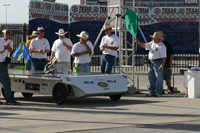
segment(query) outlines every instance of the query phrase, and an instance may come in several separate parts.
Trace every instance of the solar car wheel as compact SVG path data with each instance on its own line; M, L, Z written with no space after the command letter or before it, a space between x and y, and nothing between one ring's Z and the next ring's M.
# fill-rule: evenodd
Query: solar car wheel
M33 93L22 93L24 92L20 93L25 97L23 98L31 98L33 95Z
M121 97L123 95L120 94L118 95L113 95L109 96L111 100L116 101L118 101Z
M67 96L67 92L66 88L63 84L59 83L57 84L56 84L54 88L52 93L54 101L59 105L63 104L65 101Z

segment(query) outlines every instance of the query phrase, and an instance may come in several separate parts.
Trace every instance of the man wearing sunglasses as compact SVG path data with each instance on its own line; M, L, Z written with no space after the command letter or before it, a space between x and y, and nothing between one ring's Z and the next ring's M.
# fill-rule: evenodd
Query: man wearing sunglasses
M118 36L115 35L111 33L112 29L112 28L110 24L106 23L103 27L103 31L104 30L106 35L102 38L101 42L99 48L100 46L100 51L102 51L103 55L102 53L101 60L101 71L102 73L111 74L113 65L114 65L115 57L117 56L117 52L119 45L119 40Z

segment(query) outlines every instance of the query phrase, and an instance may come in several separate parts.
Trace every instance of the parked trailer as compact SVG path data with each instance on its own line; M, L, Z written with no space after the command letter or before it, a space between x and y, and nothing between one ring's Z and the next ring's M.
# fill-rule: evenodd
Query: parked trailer
M123 74L114 74L106 75L102 74L98 75L97 74L93 75L75 75L75 73L67 74L45 74L41 72L34 72L19 70L9 70L9 74L11 81L11 88L13 92L21 92L24 97L27 98L31 98L33 94L37 94L52 95L54 100L57 104L63 104L68 96L78 97L93 96L109 96L111 100L116 101L118 101L125 92L126 94L128 90L127 85L128 80L127 79L127 75Z

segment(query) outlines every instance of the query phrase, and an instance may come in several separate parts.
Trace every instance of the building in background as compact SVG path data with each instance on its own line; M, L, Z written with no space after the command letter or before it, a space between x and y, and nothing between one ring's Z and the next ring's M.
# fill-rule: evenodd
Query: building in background
M197 7L198 5L198 0L135 0L135 6L143 6L150 7L163 6L161 7L165 6L169 6L167 7L174 6L188 6ZM80 0L80 4L83 5L107 5L107 0ZM131 2L134 0L124 0L124 5L130 6L134 3Z
M57 0L44 0L42 1L51 2L55 2Z

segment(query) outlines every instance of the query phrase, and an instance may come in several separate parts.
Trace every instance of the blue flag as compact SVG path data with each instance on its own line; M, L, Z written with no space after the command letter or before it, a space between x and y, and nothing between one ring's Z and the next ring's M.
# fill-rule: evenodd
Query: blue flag
M12 55L12 57L13 57L19 61L20 60L24 58L28 59L29 61L31 58L31 56L29 54L28 48L26 47L25 42L21 42L17 49L15 51Z

